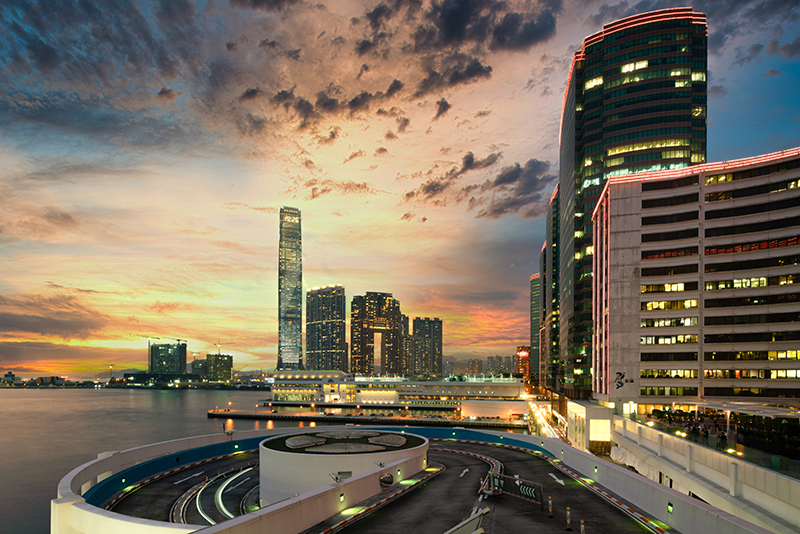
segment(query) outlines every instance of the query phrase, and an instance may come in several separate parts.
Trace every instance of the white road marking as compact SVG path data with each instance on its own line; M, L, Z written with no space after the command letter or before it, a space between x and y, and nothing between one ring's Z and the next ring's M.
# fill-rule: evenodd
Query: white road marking
M179 484L197 476L199 476L205 472L203 471L201 472L199 472L192 475L179 481L172 483L175 485Z
M467 468L463 470L459 476L459 478L463 477L468 471L469 473L469 468Z
M227 488L224 492L227 492L233 489L234 489L250 479L252 477L248 477L246 478L237 484L231 487Z
M557 482L563 486L565 485L564 481L560 479L558 479L556 475L553 473L549 473L550 476Z

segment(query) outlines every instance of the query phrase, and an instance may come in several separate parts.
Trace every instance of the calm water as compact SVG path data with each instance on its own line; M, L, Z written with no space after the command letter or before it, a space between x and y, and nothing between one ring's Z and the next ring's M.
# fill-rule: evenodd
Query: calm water
M97 457L99 452L121 450L156 442L222 431L222 421L206 417L206 410L231 403L231 409L254 410L258 400L264 398L264 391L167 391L102 389L98 390L20 390L0 389L1 412L0 421L0 532L10 534L49 533L50 500L56 497L57 484L64 475L74 468ZM267 421L228 420L228 428L243 430L266 428ZM275 426L296 426L288 422L284 425L275 422Z

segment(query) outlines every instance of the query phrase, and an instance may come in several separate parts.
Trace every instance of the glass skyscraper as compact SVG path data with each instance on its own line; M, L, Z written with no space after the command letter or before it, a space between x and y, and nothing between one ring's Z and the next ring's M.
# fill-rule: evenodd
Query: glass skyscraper
M306 294L306 367L310 370L338 370L348 372L347 357L347 347L345 339L346 320L345 299L345 291L341 285L310 289Z
M530 277L530 375L529 379L532 384L538 385L540 380L540 318L541 296L541 276L539 272Z
M438 318L418 317L413 319L413 335L416 341L417 355L416 373L426 378L442 375L442 321Z
M187 344L181 342L174 344L155 344L149 345L149 373L154 374L185 374L187 361Z
M278 348L278 360L283 369L299 369L302 350L302 242L300 209L286 207L282 207L280 211L280 232L278 278L279 343Z
M608 178L643 172L680 169L706 160L707 30L706 15L687 8L673 8L635 15L605 25L602 30L586 38L580 50L575 52L566 87L561 120L559 198L561 215L559 252L560 296L560 343L564 393L572 398L587 398L591 395L592 313L592 269L593 241L591 215Z
M351 305L351 372L367 375L372 375L374 371L376 352L380 361L381 373L385 375L403 375L402 326L402 315L400 311L400 303L388 293L367 292L365 296L354 296Z

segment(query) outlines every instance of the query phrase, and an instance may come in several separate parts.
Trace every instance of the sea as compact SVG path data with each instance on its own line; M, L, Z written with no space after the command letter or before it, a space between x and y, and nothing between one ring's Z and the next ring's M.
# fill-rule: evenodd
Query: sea
M55 498L59 480L74 468L94 459L102 452L123 450L151 443L219 432L225 429L245 430L303 426L294 421L232 420L208 419L207 411L216 407L229 407L238 410L257 410L256 405L269 394L262 391L219 390L65 389L18 389L0 388L0 517L0 534L25 534L48 533L50 529L50 501Z

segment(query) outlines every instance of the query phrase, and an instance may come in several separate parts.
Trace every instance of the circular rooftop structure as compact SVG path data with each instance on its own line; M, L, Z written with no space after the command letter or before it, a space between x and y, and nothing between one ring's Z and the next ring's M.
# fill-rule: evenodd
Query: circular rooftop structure
M260 489L261 505L266 506L282 500L378 469L386 469L391 463L410 458L421 458L424 466L427 462L428 440L420 436L399 432L353 429L328 431L307 431L300 434L283 435L263 440L259 446L260 470Z

